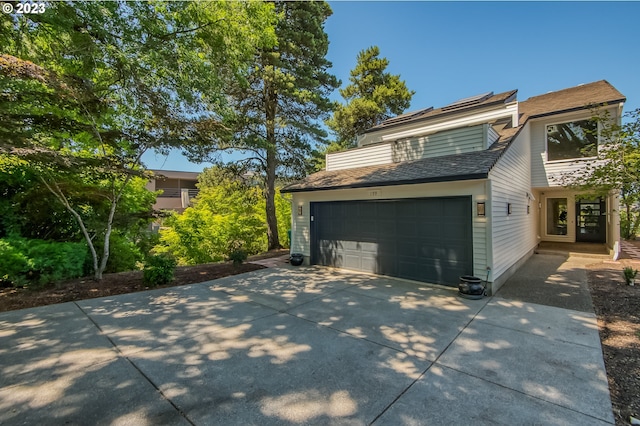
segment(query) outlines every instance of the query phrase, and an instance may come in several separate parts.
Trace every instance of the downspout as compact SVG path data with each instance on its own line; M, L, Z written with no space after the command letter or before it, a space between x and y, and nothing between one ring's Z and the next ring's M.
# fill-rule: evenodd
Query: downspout
M493 198L492 197L491 172L489 172L489 176L485 183L485 194L487 198L486 203L486 214L485 218L486 222L486 259L487 264L486 266L487 270L494 270L493 249L493 234L492 211ZM493 294L492 286L493 280L490 285L487 281L488 292L489 296ZM494 277L492 276L492 281Z

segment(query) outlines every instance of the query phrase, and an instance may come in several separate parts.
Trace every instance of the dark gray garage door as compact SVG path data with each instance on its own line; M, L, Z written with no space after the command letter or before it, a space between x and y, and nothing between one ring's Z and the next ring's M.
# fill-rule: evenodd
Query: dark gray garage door
M457 285L460 275L473 273L471 202L471 197L449 197L445 198L406 199L398 200L329 202L311 203L312 224L312 264L327 265L421 281L449 285Z

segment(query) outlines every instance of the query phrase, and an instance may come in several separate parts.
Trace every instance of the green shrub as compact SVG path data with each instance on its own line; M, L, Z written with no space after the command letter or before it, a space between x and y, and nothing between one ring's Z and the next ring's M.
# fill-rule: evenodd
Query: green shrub
M638 274L638 270L635 270L631 267L626 267L623 269L623 273L625 280L626 284L631 285L633 285L635 278Z
M43 284L82 276L83 272L83 266L88 253L85 243L55 242L40 240L29 240L29 246L28 254L33 263L33 272L37 275L38 283Z
M0 238L0 279L15 286L39 284L44 284L82 276L84 264L88 254L86 245L82 243L58 242L33 239L26 239L18 237Z
M176 261L171 257L164 255L154 255L149 257L145 263L145 266L143 270L143 280L146 285L150 286L154 286L166 284L172 281L174 276L174 272L176 265Z
M0 239L0 282L16 286L21 286L27 284L26 277L32 267L32 264L24 251L24 249L17 244L13 244L7 239Z
M234 265L241 265L246 260L249 255L246 250L242 247L242 243L235 241L230 244L227 256L227 260L232 260Z
M105 271L106 273L110 273L135 270L137 262L142 262L144 259L144 255L134 242L119 234L114 232L110 238L110 244L109 257ZM99 252L102 253L102 246Z

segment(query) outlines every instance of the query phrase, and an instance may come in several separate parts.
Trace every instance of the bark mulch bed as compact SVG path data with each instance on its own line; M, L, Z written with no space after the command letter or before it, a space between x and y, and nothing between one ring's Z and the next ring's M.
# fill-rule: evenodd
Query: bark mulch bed
M17 288L0 288L0 312L93 298L143 291L150 289L143 284L142 271L132 271L104 275L102 280L97 282L89 278L82 278L71 280L37 289ZM170 287L198 283L237 274L263 269L264 266L248 263L236 266L229 262L176 267L174 279L170 284L154 288ZM248 261L280 256L287 254L289 250L275 250L263 254L251 257Z
M640 340L640 285L626 286L622 271L626 265L640 270L640 261L627 259L623 259L617 262L603 262L590 265L588 272L590 290L597 318L612 402L613 410L617 425L630 425L630 417L640 418Z

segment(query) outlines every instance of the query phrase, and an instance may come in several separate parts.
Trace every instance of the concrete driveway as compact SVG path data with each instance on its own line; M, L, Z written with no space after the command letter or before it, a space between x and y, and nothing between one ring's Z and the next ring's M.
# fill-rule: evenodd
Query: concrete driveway
M283 267L268 269L200 284L4 313L0 315L0 424L194 424L198 425L335 424L340 425L505 424L612 424L613 416L594 314L492 297L476 301L457 298L455 290L404 281L318 267Z

